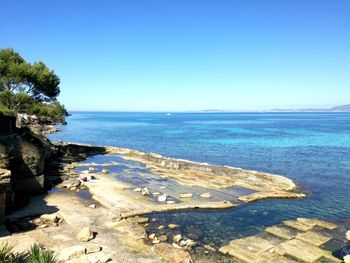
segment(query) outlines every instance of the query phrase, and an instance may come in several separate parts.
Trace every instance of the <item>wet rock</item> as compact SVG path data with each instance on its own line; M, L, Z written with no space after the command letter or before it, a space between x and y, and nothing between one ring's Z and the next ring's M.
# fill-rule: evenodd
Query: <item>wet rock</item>
M82 246L76 245L78 246L74 246L62 249L58 257L58 259L63 261L63 262L71 259L76 258L85 254L85 250L86 251L84 246Z
M178 226L180 225L174 224L170 224L169 223L168 228L173 229L180 227Z
M208 191L207 193L201 194L200 197L205 198L211 198L212 196Z
M204 245L204 248L211 252L216 252L216 249L212 247L209 245Z
M166 235L161 235L161 237L160 235L158 239L163 242L167 241L168 239Z
M183 240L180 242L180 246L183 247L187 248L188 249L193 247L197 245L198 244L194 241L190 239L186 239L188 240Z
M149 196L150 194L150 192L148 188L146 187L144 188L142 188L141 193L143 196Z
M181 198L192 198L193 194L191 193L183 193L178 196Z
M101 173L106 174L110 173L110 172L107 168L103 168L101 171Z
M155 253L162 257L166 262L171 263L191 263L192 259L189 253L180 249L178 249L173 246L169 244L164 243L160 243L153 246L152 249Z
M94 235L91 227L86 227L82 229L81 229L78 234L77 237L78 240L83 242L87 242L93 239L94 237Z
M178 234L173 237L173 241L178 243L179 242L181 241L182 237L180 234Z

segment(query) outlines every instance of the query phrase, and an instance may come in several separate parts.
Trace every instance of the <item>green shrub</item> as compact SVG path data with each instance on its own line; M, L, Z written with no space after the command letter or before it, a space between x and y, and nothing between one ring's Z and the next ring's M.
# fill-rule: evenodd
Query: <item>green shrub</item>
M13 247L10 243L6 242L4 242L0 244L0 262L3 263L25 263L28 256L26 253L14 253L13 251Z
M52 251L46 251L42 250L40 246L36 244L34 244L31 248L29 252L29 256L27 262L30 263L56 263L58 262Z

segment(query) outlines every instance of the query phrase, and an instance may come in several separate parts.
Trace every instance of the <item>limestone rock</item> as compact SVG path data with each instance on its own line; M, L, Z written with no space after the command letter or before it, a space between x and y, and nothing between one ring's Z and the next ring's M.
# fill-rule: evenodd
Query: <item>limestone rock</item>
M155 238L155 234L153 233L151 234L147 237L151 240L153 240Z
M193 194L191 193L183 193L178 196L181 198L192 198Z
M51 214L44 214L40 216L40 218L41 222L47 225L53 225L59 223L59 222L61 218L59 214L58 213L55 213Z
M101 246L97 244L90 244L86 246L86 254L89 254L98 252L102 250Z
M159 235L159 240L163 242L167 241L167 239L168 239L166 235L161 235L160 237Z
M78 246L74 246L62 249L58 257L60 259L58 260L66 261L71 259L76 258L85 254L85 248L86 247L77 245Z
M169 223L168 228L173 229L180 227L178 226L180 225L174 224L170 224Z
M179 243L177 242L181 242L180 241L182 238L183 237L179 234L178 234L173 237L173 241Z
M200 197L205 198L211 198L212 196L209 192L207 193L201 194Z
M150 192L148 188L146 187L144 188L142 188L141 193L143 196L149 196L150 194Z
M108 174L110 172L107 168L103 168L101 171L101 173L106 174Z
M93 239L94 237L94 235L91 227L86 227L82 229L81 229L77 236L77 238L78 240L83 242L87 242Z
M110 261L111 257L111 256L101 251L102 252L100 252L93 254L89 255L88 258L88 262L91 263L105 263Z
M81 183L78 179L74 178L69 178L69 179L65 181L60 185L65 188L66 188L79 187Z
M153 251L163 258L166 262L171 263L191 263L192 261L191 257L189 253L180 249L178 249L169 244L164 243L160 243L153 246L152 249Z

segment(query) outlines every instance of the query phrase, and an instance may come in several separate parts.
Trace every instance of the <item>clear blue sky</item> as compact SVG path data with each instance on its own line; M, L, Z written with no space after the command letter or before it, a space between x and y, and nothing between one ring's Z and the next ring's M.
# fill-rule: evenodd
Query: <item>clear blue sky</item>
M157 110L162 111L216 109L257 109L315 107L325 107L350 103L350 0L165 0L115 1L61 0L57 1L39 0L1 0L0 47L12 47L30 61L42 60L61 77L61 94L59 98L70 110Z

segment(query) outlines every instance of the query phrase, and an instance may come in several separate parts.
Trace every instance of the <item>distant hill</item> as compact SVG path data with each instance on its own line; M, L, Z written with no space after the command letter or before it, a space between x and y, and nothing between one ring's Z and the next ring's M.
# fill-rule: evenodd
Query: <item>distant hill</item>
M350 104L346 104L348 105L337 106L330 109L330 111L337 111L346 112L350 112Z
M214 109L202 110L198 112L350 112L350 104L346 104L348 105L337 106L332 108L327 108L321 109L323 108L319 108L295 109L275 109L259 111L252 111L246 110L248 111L240 110L226 110Z

